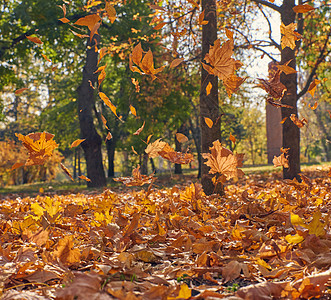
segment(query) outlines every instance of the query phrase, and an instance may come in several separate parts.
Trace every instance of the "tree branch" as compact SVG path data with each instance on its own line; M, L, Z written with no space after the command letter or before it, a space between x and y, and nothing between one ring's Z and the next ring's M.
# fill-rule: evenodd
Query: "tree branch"
M260 4L261 4L270 8L280 13L281 12L281 8L278 6L270 2L263 0L253 0L253 2Z
M318 58L313 69L312 69L304 87L298 94L297 99L299 99L307 92L312 81L315 75L319 65L323 62L327 55L328 56L330 54L331 50L325 52L328 46L328 42L331 35L331 33L329 32L322 49Z

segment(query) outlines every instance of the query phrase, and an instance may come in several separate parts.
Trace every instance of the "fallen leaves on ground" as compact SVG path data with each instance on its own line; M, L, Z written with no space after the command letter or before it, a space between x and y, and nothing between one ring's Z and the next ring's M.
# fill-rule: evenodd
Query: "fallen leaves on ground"
M331 274L330 196L331 192L331 178L327 177L329 168L302 174L302 183L295 180L280 180L273 175L254 175L243 177L235 184L225 186L225 196L205 196L200 184L186 180L185 185L175 185L166 189L150 187L145 190L140 187L114 191L106 189L103 193L88 191L84 194L49 194L46 187L43 194L36 197L1 196L0 205L0 293L2 299L138 299L142 300L161 299L328 299ZM137 167L132 177L142 177Z

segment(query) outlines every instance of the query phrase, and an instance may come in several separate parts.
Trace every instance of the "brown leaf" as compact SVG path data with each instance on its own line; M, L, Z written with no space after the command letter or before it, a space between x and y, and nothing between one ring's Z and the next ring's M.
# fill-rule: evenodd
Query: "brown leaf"
M275 299L280 298L282 292L287 284L286 282L265 282L261 283L249 285L245 287L240 288L235 294L243 299L249 299L260 300Z
M243 171L237 168L242 166L243 154L238 154L234 155L231 151L223 147L219 141L220 140L213 141L213 145L214 146L210 147L211 153L202 153L203 158L208 160L204 163L211 168L209 172L210 174L214 174L218 173L224 175L228 179L232 178L236 178L243 175Z
M110 2L106 2L106 4L105 8L108 18L112 24L113 23L116 19L116 11L114 7Z
M142 131L145 125L145 121L144 121L142 126L133 134L135 135L139 135Z
M69 176L72 181L74 181L74 180L71 174L70 175L70 170L69 172L68 168L66 168L61 162L60 165L63 171Z
M39 44L43 44L43 43L38 37L34 36L26 36L27 39L34 43Z
M78 139L73 142L72 143L70 147L71 148L76 147L82 143L82 142L86 140L87 139Z
M246 78L242 78L235 75L236 74L230 74L223 82L224 84L229 98L230 97L231 97L233 93L237 92L237 91L242 83L246 80L247 76Z
M143 176L140 172L140 166L138 165L132 172L132 177L123 177L113 178L114 181L121 182L127 186L141 186L147 184L151 184L155 179L154 174L148 175L150 176L144 175Z
M296 13L305 13L316 9L310 5L306 4L303 5L297 5L293 7L293 11Z
M58 258L62 263L69 266L74 264L80 262L80 258L81 254L79 249L75 248L74 249L74 244L73 237L71 236L65 236L64 238L60 239L57 245L56 249L53 253L54 257Z
M280 167L289 168L289 165L288 156L285 157L285 155L283 152L281 155L277 157L278 156L274 156L273 161L274 167Z
M258 79L260 82L259 86L258 84L257 86L263 89L273 98L277 99L282 98L285 92L286 92L286 88L280 81L280 71L276 71L278 72L275 72L274 76L272 77L268 80L258 78Z
M106 138L106 140L108 140L112 139L112 134L109 132L108 131Z
M176 164L187 164L193 161L194 158L192 154L188 153L177 152L173 149L166 143L166 144L161 151L158 152L158 156L159 155L165 159L166 159Z
M100 16L97 14L90 14L92 15L88 15L77 20L74 24L77 25L83 26L87 26L90 31L92 31L95 24L101 20Z
M203 10L199 15L198 20L198 24L200 25L204 25L208 24L209 21L204 20L205 14L205 10Z
M321 82L320 80L316 79L314 79L314 80L310 85L308 89L308 92L312 95L310 96L314 97L314 94L316 90L317 85Z
M15 90L15 95L16 95L20 94L26 90L30 89L28 88L22 88Z
M173 60L170 65L170 68L174 68L176 67L183 62L183 59L181 58L177 58Z
M236 139L230 132L230 134L229 138L232 143L235 144L236 143Z
M209 63L212 68L209 73L219 77L222 80L224 80L231 75L234 74L234 71L242 66L242 63L232 58L231 57L233 53L233 39L228 40L221 46L219 39L215 41L214 45L210 47L209 53L207 53L204 59L207 63Z

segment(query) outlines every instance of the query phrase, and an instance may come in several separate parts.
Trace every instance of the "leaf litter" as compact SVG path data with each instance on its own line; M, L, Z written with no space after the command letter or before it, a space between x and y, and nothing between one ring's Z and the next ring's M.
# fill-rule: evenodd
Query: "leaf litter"
M201 299L326 299L330 296L331 262L330 209L331 180L327 175L327 170L317 170L301 175L302 183L295 180L279 180L275 175L251 175L225 185L225 196L206 196L199 183L188 183L167 188L157 188L151 185L147 188L105 190L101 193L70 194L64 195L45 193L35 197L5 197L1 200L0 213L0 293L3 299ZM145 180L137 169L133 175L141 183Z

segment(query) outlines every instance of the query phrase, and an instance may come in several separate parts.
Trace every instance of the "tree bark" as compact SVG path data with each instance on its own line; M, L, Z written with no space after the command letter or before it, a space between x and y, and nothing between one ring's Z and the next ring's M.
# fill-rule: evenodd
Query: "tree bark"
M218 77L211 75L202 67L201 78L200 103L200 115L201 137L201 153L210 153L209 147L212 147L212 143L217 139L221 140L221 138L219 108L218 97ZM203 25L202 34L202 60L205 56L209 51L210 45L214 44L214 43L217 38L217 25L216 4L216 0L202 0L202 8L205 12L205 19L209 24ZM210 168L202 162L201 170L202 172L201 177L201 181L204 192L208 195L215 193L222 193L222 189L220 185L215 187L212 181L212 175L209 173ZM209 128L205 122L205 117L210 118L213 122L213 127ZM213 85L209 95L206 94L206 88L209 82Z
M114 161L115 157L116 139L115 140L113 135L113 138L109 140L107 140L106 144L107 148L108 162L108 178L112 178L115 177Z
M177 152L181 152L182 151L181 144L177 139L175 135L175 149ZM182 174L183 172L182 173L182 168L181 164L175 164L175 169L174 173L177 174ZM177 133L183 133L184 125L183 123L177 131Z
M88 187L99 187L106 186L106 179L102 161L101 145L102 141L100 136L97 132L93 120L93 108L95 99L94 91L90 85L89 81L91 81L93 86L97 79L97 74L94 74L97 68L98 54L95 50L94 43L100 39L99 35L94 35L92 42L88 41L87 46L87 51L86 62L83 71L83 77L81 85L77 88L78 98L78 110L81 134L81 138L86 140L81 145L84 151L87 169L87 176L91 181L86 183Z
M298 175L300 172L300 130L290 119L290 115L295 114L298 118L297 101L297 73L287 75L282 72L280 80L288 88L286 93L282 100L283 103L291 106L294 108L281 108L282 115L282 119L287 118L286 122L284 122L282 127L283 139L283 148L289 148L289 168L283 168L283 179L292 179L296 178L300 181L300 176ZM295 6L295 0L284 0L280 10L281 16L281 20L284 24L286 26L294 22L296 15L292 8ZM293 50L288 47L281 50L281 65L291 61L289 66L296 70L296 62L295 49Z

